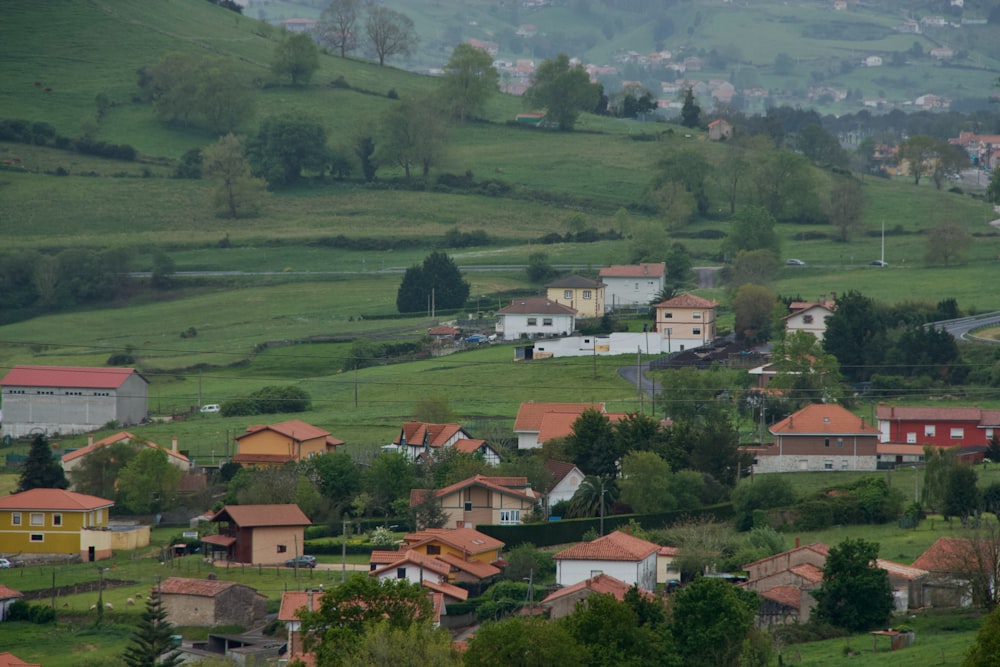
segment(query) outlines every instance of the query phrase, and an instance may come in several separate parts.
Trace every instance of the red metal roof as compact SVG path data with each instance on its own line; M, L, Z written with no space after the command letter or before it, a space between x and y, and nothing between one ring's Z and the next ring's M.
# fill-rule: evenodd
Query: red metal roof
M962 421L979 422L984 412L977 407L957 407L893 406L879 405L876 410L877 419L882 420L921 421Z
M87 511L114 506L114 501L93 496L60 489L36 488L30 490L6 496L0 498L0 509L9 510L51 510L74 511Z
M134 368L57 367L51 366L27 366L17 365L0 382L2 386L66 387L103 389L111 389L118 388L133 374L145 380Z
M258 505L228 505L215 514L211 521L231 521L241 527L279 526L300 526L313 525L309 519L296 504L260 504Z
M610 575L602 574L597 576L557 590L550 594L539 603L545 605L550 604L568 595L587 589L598 594L609 594L619 601L623 601L625 595L632 586Z
M631 561L640 561L659 550L659 545L635 537L620 531L615 531L603 537L598 538L590 542L584 542L577 544L554 555L553 559L578 560Z

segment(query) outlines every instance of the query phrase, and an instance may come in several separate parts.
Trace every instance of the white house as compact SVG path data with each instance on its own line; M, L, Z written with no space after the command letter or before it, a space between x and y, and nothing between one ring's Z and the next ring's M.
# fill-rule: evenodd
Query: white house
M546 468L552 476L552 481L547 491L547 504L549 508L558 502L570 500L585 477L584 473L572 463L554 460L546 460L544 464Z
M614 265L600 269L599 276L605 287L605 308L610 311L623 307L650 304L663 290L665 285L666 269L665 261L658 263L641 263L637 265Z
M514 340L563 335L567 335L575 329L576 309L562 305L544 297L526 297L512 300L510 305L497 311L498 320L496 326L496 332L506 340Z
M835 305L831 302L822 301L818 303L803 303L796 309L793 304L792 312L784 318L786 332L805 331L815 336L818 340L822 341L825 333L827 322L835 313Z
M137 424L147 417L148 381L133 368L111 368L24 366L15 367L1 380L3 412L3 433L17 438L37 434L70 434L96 430L112 421L124 426Z
M409 583L421 585L425 580L437 583L447 583L451 569L450 565L445 562L413 550L408 550L399 553L398 559L388 564L370 571L368 575L381 579L406 579Z
M620 531L616 531L590 542L582 542L552 556L557 564L557 583L562 586L570 586L602 574L607 574L642 590L654 591L657 583L657 557L659 545L635 537Z
M562 403L529 401L521 403L513 429L518 438L518 450L539 448L548 439L556 437L564 437L570 433L572 424L585 410L592 409L602 413L606 412L604 403Z

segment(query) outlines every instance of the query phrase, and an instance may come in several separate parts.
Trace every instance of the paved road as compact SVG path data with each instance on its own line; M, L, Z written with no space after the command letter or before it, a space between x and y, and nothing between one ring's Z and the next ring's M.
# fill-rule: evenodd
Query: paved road
M932 323L926 326L931 326L937 329L942 329L946 331L958 340L971 340L968 335L971 331L982 327L995 326L1000 326L1000 310L970 317L943 321ZM975 338L974 340L990 342L1000 342L987 339Z
M663 386L650 380L646 377L646 373L649 368L649 361L641 363L642 389L649 398L653 400L655 395L663 391ZM617 369L620 376L638 388L639 386L639 368L634 364Z

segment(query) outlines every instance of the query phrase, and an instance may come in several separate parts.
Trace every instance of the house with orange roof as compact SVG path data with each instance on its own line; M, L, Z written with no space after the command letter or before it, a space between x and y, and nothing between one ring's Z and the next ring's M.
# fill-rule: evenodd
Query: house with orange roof
M828 470L875 470L877 466L878 429L839 405L833 404L811 404L768 428L775 441L771 446L754 450L754 473L786 472Z
M0 652L0 667L42 667L41 663L29 663L22 660L13 654L8 652Z
M546 285L546 298L551 301L567 308L575 310L577 317L586 318L595 318L604 316L606 299L606 285L600 280L595 281L578 275L572 275L555 281Z
M472 560L487 564L492 564L500 560L505 543L469 527L462 527L453 529L439 528L429 528L408 534L403 538L406 548L431 556L452 556L466 560Z
M986 561L994 560L997 546L990 544L976 545L971 539L956 537L940 537L914 561L913 567L928 571L929 575L924 585L924 596L925 604L938 607L965 607L973 604L976 586L986 589L994 585L992 578L995 565Z
M23 598L23 593L8 587L0 584L0 622L1 622L7 619L9 607L16 601Z
M175 625L210 627L221 625L237 625L249 628L263 624L267 614L267 598L249 586L232 581L175 577L170 577L159 583L158 588L163 607L167 614L168 621Z
M190 471L191 465L190 459L178 449L178 441L176 437L172 439L172 446L168 449L146 439L137 437L128 431L121 431L95 442L92 435L88 437L88 446L68 452L61 457L61 461L63 469L71 483L73 482L73 473L79 469L89 455L102 448L119 443L130 445L136 449L147 448L163 451L167 454L167 460L173 465L186 473Z
M262 504L258 505L227 505L212 517L211 522L218 524L218 534L203 536L201 542L211 545L214 557L233 562L253 564L280 564L303 553L305 527L313 524L296 504Z
M657 263L641 263L634 265L613 265L599 269L599 278L605 286L605 303L609 311L627 307L644 306L650 303L660 295L664 288L666 276L666 262Z
M35 366L17 365L0 381L3 409L2 433L16 438L30 436L40 433L51 435L80 433L95 430L111 422L116 422L124 426L141 423L148 415L148 381L133 368L106 368Z
M681 579L680 569L677 562L680 554L678 547L668 546L660 546L657 552L657 584L670 586L679 584Z
M656 304L656 330L660 336L668 342L667 353L704 346L716 338L716 319L715 310L718 304L712 300L702 298L692 294L682 294Z
M620 531L616 531L589 542L583 542L556 553L553 557L557 565L557 583L561 586L571 586L601 574L608 574L631 586L635 586L646 591L654 591L656 587L658 545Z
M624 601L625 595L632 586L610 575L602 573L569 586L559 588L548 595L538 604L547 611L550 619L558 619L573 613L577 604L584 601L592 595L611 595L620 602Z
M290 660L296 659L303 660L305 652L302 642L300 612L305 611L314 612L320 610L322 593L311 590L302 592L296 591L283 591L277 619L285 624L288 635L288 650L287 655Z
M1 550L8 553L33 554L65 554L78 555L86 562L110 558L112 554L112 533L108 530L109 514L114 501L61 489L36 488L26 491L0 497L0 533L3 537Z
M483 439L465 438L455 442L454 445L456 451L475 457L481 457L484 462L491 466L499 465L501 461L500 453L492 446Z
M444 488L433 492L443 511L448 517L444 527L449 528L473 527L479 524L520 525L523 516L533 511L541 496L532 489L526 477L492 477L477 475ZM424 496L419 493L411 493L410 507L419 505Z
M720 118L715 120L708 124L708 139L711 141L725 141L731 138L733 133L733 126L729 121ZM726 89L730 99L735 92ZM716 93L713 93L713 97L716 97Z
M588 409L593 409L603 413L606 412L604 403L570 403L538 402L530 401L521 403L515 421L513 431L518 435L518 449L533 449L541 446L546 441L540 437L547 415L556 415L563 414L574 415L573 421ZM545 437L551 437L555 430L551 425L554 421L565 421L561 416L550 417L550 426L545 432ZM567 430L564 435L568 434Z
M577 310L545 297L522 297L513 299L509 305L497 311L496 333L507 341L569 335L576 329Z
M789 314L784 317L785 329L789 333L797 331L806 331L822 342L825 332L827 321L836 313L836 305L834 301L836 297L835 292L832 299L828 302L825 295L820 295L820 299L816 302L792 302L789 306Z
M435 424L416 421L410 421L403 424L398 435L390 445L383 447L383 451L396 451L404 453L408 460L415 461L422 456L429 456L441 449L454 446L459 440L470 440L471 437L460 424Z
M413 550L399 551L397 557L392 563L370 570L368 575L381 579L404 579L413 584L422 584L425 580L437 583L448 582L451 568L448 564L433 557L425 555Z
M238 451L234 458L235 462L245 465L270 466L279 466L292 461L300 461L319 455L335 452L337 447L344 444L342 440L332 437L328 431L299 420L291 420L271 425L254 425L247 427L246 432L235 437Z

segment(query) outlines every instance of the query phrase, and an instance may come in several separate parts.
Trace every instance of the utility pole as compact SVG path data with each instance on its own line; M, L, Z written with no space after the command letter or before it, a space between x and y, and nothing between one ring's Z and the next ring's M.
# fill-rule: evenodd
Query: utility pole
M599 530L600 536L604 537L605 500L605 494L606 492L605 488L606 480L602 476L601 481L600 508L600 519Z
M642 382L641 357L641 346L637 346L637 364L636 368L637 376L637 383L640 405L640 414L643 414L644 399L643 395Z
M344 518L343 521L342 546L342 583L346 581L346 554L347 534L349 522L348 518Z

